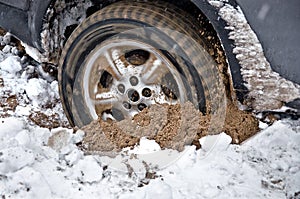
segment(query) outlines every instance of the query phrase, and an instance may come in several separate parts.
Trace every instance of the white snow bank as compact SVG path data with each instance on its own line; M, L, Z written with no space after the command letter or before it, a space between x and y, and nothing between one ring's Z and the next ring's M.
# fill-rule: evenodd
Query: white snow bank
M118 197L123 198L200 198L281 198L294 195L300 191L299 183L300 167L300 121L283 121L275 122L272 127L267 128L241 146L237 145L231 145L229 136L224 134L206 137L200 140L204 148L197 151L192 146L172 165L162 170L156 170L150 165L142 175L132 171L130 175L108 167L95 155L84 156L82 152L75 145L82 137L82 132L78 130L78 134L73 134L71 130L61 128L50 131L46 129L26 125L22 120L14 118L6 118L0 127L3 136L3 129L10 129L5 132L5 139L0 139L0 196L16 198L22 197L27 198L79 198L83 197L90 198L114 198ZM61 144L58 151L51 145L49 140L57 141ZM152 173L155 179L149 179L145 177L147 172ZM208 139L216 139L212 147Z

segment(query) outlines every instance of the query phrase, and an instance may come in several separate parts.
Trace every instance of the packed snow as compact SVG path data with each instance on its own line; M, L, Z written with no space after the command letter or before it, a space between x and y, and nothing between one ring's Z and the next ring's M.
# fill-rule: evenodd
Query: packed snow
M300 119L294 121L289 119L277 121L270 126L261 122L260 126L261 130L257 135L240 145L231 144L231 138L222 132L218 135L204 137L199 141L203 147L198 150L193 146L188 146L177 161L162 169L158 169L154 166L145 163L143 170L136 171L124 162L123 163L127 170L119 170L103 161L103 157L84 154L77 145L83 138L85 132L60 127L52 129L43 128L35 124L29 116L35 113L40 112L49 117L55 113L59 120L65 123L66 119L59 101L57 81L46 77L39 64L30 61L24 55L20 56L14 44L10 43L10 34L0 38L0 44L5 47L0 51L0 176L0 197L7 198L168 198L300 198ZM153 140L142 139L132 153L153 153L162 150ZM16 103L11 104L7 99L15 99Z

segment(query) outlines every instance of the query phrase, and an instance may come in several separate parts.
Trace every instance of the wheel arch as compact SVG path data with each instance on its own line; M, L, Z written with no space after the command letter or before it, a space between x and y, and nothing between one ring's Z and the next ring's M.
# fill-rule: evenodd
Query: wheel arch
M241 71L241 67L233 52L234 44L233 40L229 40L229 31L226 27L226 22L219 16L218 11L215 7L210 4L207 0L186 0L180 1L164 0L177 6L190 13L195 17L201 13L209 22L212 25L214 33L217 37L224 51L228 69L227 67L226 69L228 73L226 74L228 79L225 83L227 87L232 91L230 92L228 97L232 97L243 103L244 100L248 94L248 90L244 84L244 81L242 77ZM229 0L228 3L236 8L238 5L236 0ZM231 90L234 89L234 91Z
M229 40L229 30L225 28L227 23L218 15L218 10L206 1L196 0L189 1L194 4L198 8L200 12L202 12L212 25L215 32L224 50L227 61L230 74L229 73L231 83L233 88L235 89L235 93L237 98L240 102L243 102L248 92L248 90L244 84L244 81L241 74L241 67L233 51L234 45L233 40ZM235 7L238 5L235 0L229 0L229 3Z
M187 0L179 1L165 0L161 0L175 5L179 7L192 15L197 18L201 13L209 22L213 28L214 33L217 37L224 52L227 64L226 68L223 70L228 79L226 80L230 91L235 90L229 93L230 97L236 98L243 103L244 98L248 92L247 88L244 86L244 82L241 73L240 66L237 59L233 53L234 46L233 41L228 38L229 31L225 28L227 23L219 17L217 9L204 0ZM88 6L82 5L84 8L84 15L81 20L89 16L95 12L120 0L89 0ZM54 57L51 53L46 54L50 62L54 62L56 65L62 48L64 43L71 34L78 24L74 23L75 24L69 24L65 27L63 32L59 33L65 37L62 41L53 41L58 43L56 45L62 46L54 53ZM49 51L53 50L53 48L45 45L45 40L50 38L43 38L42 36L41 41L44 50ZM51 10L57 2L64 2L64 0L52 0L49 6ZM55 21L52 15L50 20L50 18L45 16L46 22L52 23L49 20ZM234 6L238 5L234 0L230 0L229 3ZM67 9L71 9L73 7L64 7ZM50 27L54 28L55 26L53 23ZM54 31L54 35L57 34L57 30L56 33ZM77 0L79 2L83 1ZM45 24L44 29L45 31Z

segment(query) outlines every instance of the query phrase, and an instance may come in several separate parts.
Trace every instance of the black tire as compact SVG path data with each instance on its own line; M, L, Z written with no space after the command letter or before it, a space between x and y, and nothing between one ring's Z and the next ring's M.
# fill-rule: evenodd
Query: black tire
M59 88L64 109L71 124L81 127L88 124L96 118L91 108L95 106L95 111L98 116L104 112L109 112L113 115L114 119L121 120L124 116L123 112L110 106L108 109L105 105L92 105L87 96L96 95L91 101L97 101L97 94L91 94L92 86L97 84L96 80L90 80L99 78L100 88L94 92L98 93L110 88L115 74L108 68L101 66L103 60L94 57L100 57L109 52L111 56L115 43L120 46L117 52L124 53L124 64L130 64L134 69L135 61L139 60L130 61L129 53L137 57L142 56L146 61L139 65L147 63L146 57L153 56L163 62L159 69L166 73L159 81L163 93L173 100L177 99L180 104L190 100L202 113L216 113L225 105L221 105L225 99L224 92L216 64L208 52L209 43L197 33L199 23L184 12L170 4L162 4L131 2L120 2L111 5L97 12L82 22L72 34L66 44L60 60L59 77ZM143 103L129 105L125 103L127 108L133 106L137 107ZM96 68L95 63L102 61ZM104 98L100 93L100 101ZM118 55L121 61L123 55ZM89 83L83 83L88 79ZM106 63L110 62L107 57ZM139 47L139 51L134 50ZM116 65L115 61L111 64ZM127 94L128 98L132 97Z

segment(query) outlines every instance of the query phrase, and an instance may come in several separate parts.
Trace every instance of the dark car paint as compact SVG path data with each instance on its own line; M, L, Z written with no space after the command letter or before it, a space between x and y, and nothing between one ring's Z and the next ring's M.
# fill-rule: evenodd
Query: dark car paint
M30 7L29 6L30 1L28 0L20 0L22 1L18 0L1 0L0 2L2 3L10 6L13 7L23 10L27 11L26 10Z
M272 69L277 72L283 77L300 85L300 59L299 55L300 49L300 0L290 0L286 1L280 0L237 0L245 15L249 23L261 42L266 56L271 65Z
M290 0L290 2L285 4L284 9L277 9L281 0L268 0L264 1L258 0L229 0L230 4L236 7L238 2L242 8L251 26L257 34L259 39L263 45L267 58L271 63L274 70L278 72L284 77L299 84L300 82L300 72L297 61L297 54L299 51L299 40L298 35L300 23L299 14L300 12L296 13L299 4L297 0ZM51 0L22 0L22 4L18 4L21 0L0 0L0 26L11 32L26 43L35 47L42 51L40 37L40 33L42 29L43 19L47 9L50 4ZM230 64L230 68L234 87L240 100L247 94L247 90L244 85L240 70L240 66L233 52L233 41L228 38L228 30L225 29L226 23L219 16L216 9L205 0L192 0L193 3L203 12L213 25L224 47L226 55ZM262 7L266 3L272 7L268 15L262 22L257 19L258 13ZM291 31L294 26L297 31ZM289 7L291 6L295 7L293 9ZM294 14L296 17L292 20ZM288 34L289 38L285 38Z
M33 46L37 48L42 52L43 50L41 46L40 36L41 30L42 32L43 19L45 15L47 9L50 4L51 0L0 0L0 26L10 32L16 36L21 40L29 45Z

